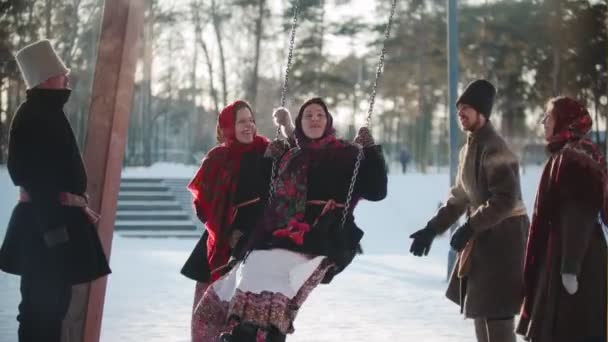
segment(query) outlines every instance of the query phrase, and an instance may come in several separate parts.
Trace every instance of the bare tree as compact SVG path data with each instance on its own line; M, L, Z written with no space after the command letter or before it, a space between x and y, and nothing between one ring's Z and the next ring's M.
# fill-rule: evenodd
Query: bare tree
M222 84L222 95L223 105L226 105L228 101L227 98L227 88L225 60L223 45L221 25L220 14L215 0L211 0L211 9L212 21L214 30L216 37L217 42L220 56L221 80Z
M146 2L146 14L143 33L143 78L141 82L141 136L143 147L143 161L144 165L148 166L152 164L152 142L154 121L153 118L151 84L152 74L154 25L155 19L155 1L150 0Z
M552 83L552 92L553 96L557 96L561 91L561 64L562 44L561 42L562 38L560 34L555 34L557 32L562 32L562 0L549 0L552 6L550 18L552 21L551 30L553 34L551 34L552 40L552 49L553 65L551 73Z
M219 111L219 106L217 94L217 90L215 89L214 80L213 61L209 52L209 49L202 35L202 19L200 15L202 8L201 4L199 0L195 0L191 3L191 7L193 16L193 22L195 26L195 39L197 43L201 46L206 61L209 84L209 94L213 100L214 109L217 114Z
M45 30L45 37L51 39L52 37L52 29L51 31L52 23L52 13L53 3L52 5L53 0L45 0Z
M257 95L258 91L257 90L259 79L259 63L261 52L261 44L263 36L263 23L266 1L267 0L257 0L257 16L255 22L255 28L254 32L255 46L253 64L253 66L250 83L247 92L247 99L250 101L254 108L256 108Z

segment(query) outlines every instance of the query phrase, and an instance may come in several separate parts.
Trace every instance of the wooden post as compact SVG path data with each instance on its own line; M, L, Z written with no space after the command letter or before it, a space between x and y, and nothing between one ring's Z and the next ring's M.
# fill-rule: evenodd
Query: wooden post
M92 94L84 153L84 159L88 175L88 190L91 208L101 213L98 232L106 254L109 260L120 181L121 169L128 125L128 115L131 110L134 85L134 77L137 59L137 45L143 25L143 0L106 0L105 2ZM107 279L103 277L90 284L75 286L73 291L72 302L67 316L64 322L63 342L95 342L100 340L101 324Z
M448 88L449 122L448 126L449 132L450 180L450 187L455 184L458 165L459 142L459 130L457 116L456 105L458 82L458 71L459 69L458 56L458 0L448 0L448 31ZM448 254L448 260L447 279L449 280L452 269L456 259L456 254L451 248ZM450 229L450 232L453 232L457 226L453 225Z

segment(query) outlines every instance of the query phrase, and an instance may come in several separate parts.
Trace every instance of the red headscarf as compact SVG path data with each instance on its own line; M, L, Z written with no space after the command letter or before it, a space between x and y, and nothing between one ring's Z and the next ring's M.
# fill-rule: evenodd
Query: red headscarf
M579 139L583 137L590 131L593 122L589 113L585 107L577 101L571 98L565 96L561 96L550 100L550 109L555 121L554 132L553 137L549 139L549 150L559 149L568 141L574 139Z
M192 193L194 207L199 218L204 222L209 235L207 242L207 256L211 270L215 270L226 263L229 258L229 247L230 227L232 220L233 201L237 186L241 159L244 153L250 152L263 154L270 141L264 137L254 134L254 139L252 143L244 144L237 141L235 134L236 112L241 108L251 108L245 101L237 100L223 109L218 118L217 128L219 145L213 148L204 158L201 166L195 176L188 185L188 190ZM211 280L217 279L219 274L211 274Z

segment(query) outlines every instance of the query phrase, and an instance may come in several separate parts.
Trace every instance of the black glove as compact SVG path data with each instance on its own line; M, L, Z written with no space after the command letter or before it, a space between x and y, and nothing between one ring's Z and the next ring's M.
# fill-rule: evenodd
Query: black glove
M463 250L467 243L473 236L474 232L468 221L467 222L455 230L451 238L450 244L453 249L459 252Z
M434 239L437 234L434 229L428 226L416 232L411 235L410 234L410 238L414 239L410 248L410 252L417 256L424 256L428 255L432 243Z

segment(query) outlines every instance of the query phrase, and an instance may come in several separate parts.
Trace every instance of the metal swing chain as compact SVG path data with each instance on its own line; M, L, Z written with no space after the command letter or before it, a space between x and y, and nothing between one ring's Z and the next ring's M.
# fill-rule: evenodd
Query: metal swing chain
M371 119L375 102L376 95L379 81L384 65L385 56L386 52L386 43L390 36L390 32L392 25L394 15L396 8L397 0L393 0L388 21L385 30L383 45L379 59L374 83L370 97L366 120L366 127L371 127Z
M383 70L386 51L386 43L389 39L394 15L396 8L397 0L393 0L388 21L385 30L383 45L380 56L373 87L370 95L369 104L366 120L366 127L371 127L371 121L379 80ZM354 191L354 186L356 182L358 175L361 163L364 157L363 148L358 145L358 152L351 181L349 187L341 221L340 229L343 229L345 225L352 200L352 195Z
M300 6L300 0L296 0L294 6L291 30L290 35L289 48L287 61L284 80L281 92L280 104L281 108L285 106L288 87L289 76L291 68L293 56L293 52L295 44L295 37ZM270 203L274 194L275 190L275 186L274 182L277 176L277 158L273 156L273 160L271 170L271 175L268 198L268 202ZM277 141L280 135L280 127L281 126L277 127L274 140Z
M295 37L297 25L297 21L299 14L300 4L300 0L295 1L292 24L290 35L289 48L287 61L284 80L282 88L281 96L280 101L280 106L284 107L285 106L288 89L288 84L291 68L295 43Z
M357 145L358 151L356 162L354 167L353 174L349 187L345 204L342 215L340 229L342 230L345 225L352 200L352 195L354 191L354 187L359 172L360 166L364 156L363 149L361 146Z

